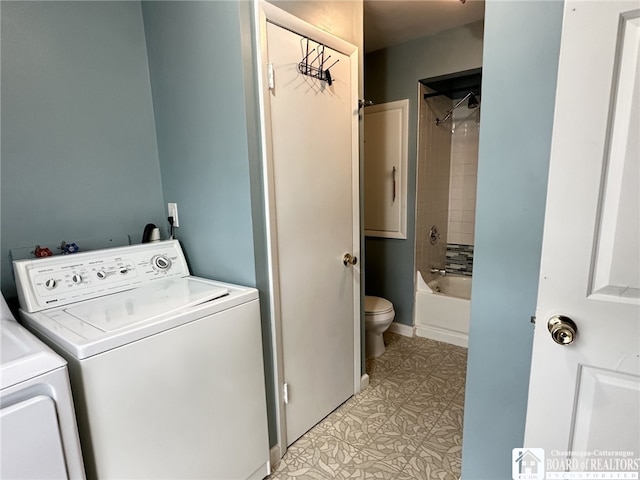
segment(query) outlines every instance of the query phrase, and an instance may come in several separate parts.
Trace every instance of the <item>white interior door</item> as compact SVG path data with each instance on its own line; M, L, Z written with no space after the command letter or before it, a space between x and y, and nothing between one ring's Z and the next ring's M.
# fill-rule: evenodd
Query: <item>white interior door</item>
M328 47L324 48L325 68L338 61L330 70L332 84L300 73L297 65L309 51L308 62L312 61L322 49L317 43L291 31L267 22L268 63L272 65L273 83L267 95L271 132L271 153L270 172L274 211L275 262L278 279L277 286L282 338L283 380L287 385L285 397L286 437L288 446L354 393L354 322L359 322L359 304L353 297L359 295L357 266L342 263L346 253L358 256L358 233L357 177L357 150L354 158L354 123L357 119L356 98L353 94L351 58Z
M525 439L525 446L543 448L547 456L570 458L565 465L569 471L588 471L598 463L583 463L579 452L633 452L636 459L640 454L640 99L640 12L638 2L578 2L569 0L565 2L543 247ZM572 343L561 345L554 342L546 322L555 315L562 315L571 319L578 328ZM557 332L560 341L568 342L573 338L569 329Z

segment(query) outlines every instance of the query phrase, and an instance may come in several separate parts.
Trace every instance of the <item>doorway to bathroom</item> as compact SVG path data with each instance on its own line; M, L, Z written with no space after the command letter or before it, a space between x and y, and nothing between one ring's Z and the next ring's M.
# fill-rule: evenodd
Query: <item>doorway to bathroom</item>
M414 319L416 335L464 347L468 345L473 260L480 109L482 70L479 68L444 76L420 80L418 87L418 146L416 184L416 220L415 263L416 289Z

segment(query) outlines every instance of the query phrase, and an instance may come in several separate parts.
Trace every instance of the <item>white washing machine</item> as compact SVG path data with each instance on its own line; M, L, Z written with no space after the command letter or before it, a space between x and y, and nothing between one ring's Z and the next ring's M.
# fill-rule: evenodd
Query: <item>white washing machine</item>
M0 402L0 478L9 480L62 479L85 479L84 471L66 364L64 360L16 322L2 296L1 301Z
M261 479L269 474L266 402L258 295L255 289L190 276L184 255L178 241L166 241L39 259L14 262L22 319L26 326L68 361L87 476L102 479Z

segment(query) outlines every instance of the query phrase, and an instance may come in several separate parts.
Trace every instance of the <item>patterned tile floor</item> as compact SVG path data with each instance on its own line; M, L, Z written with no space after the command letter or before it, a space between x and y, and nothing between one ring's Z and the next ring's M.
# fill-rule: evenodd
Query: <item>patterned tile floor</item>
M385 332L386 353L376 359L367 361L367 372L370 376L370 386L346 402L294 443L269 478L273 480L296 479L387 479L400 480L419 479L458 480L460 475L463 413L467 349L418 337L411 338Z

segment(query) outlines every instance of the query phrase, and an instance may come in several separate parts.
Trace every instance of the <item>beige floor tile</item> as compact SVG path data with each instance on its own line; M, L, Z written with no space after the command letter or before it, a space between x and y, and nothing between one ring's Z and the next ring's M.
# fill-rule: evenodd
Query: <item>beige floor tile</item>
M378 358L367 360L366 370L370 377L370 386L347 401L292 445L271 478L276 480L293 479L351 479L400 480L419 479L458 480L460 473L467 349L419 337L409 338L388 332L384 335L387 351Z
M356 449L351 462L344 466L337 477L347 479L364 479L395 480L403 468L382 457L374 451L370 449Z
M448 382L454 386L456 391L465 383L466 377L466 373L463 367L456 365L442 364L432 371L432 376L443 379L448 380Z
M405 352L413 348L415 344L414 339L401 335L392 332L386 331L383 335L386 348L388 352L399 351Z
M335 478L339 472L347 465L354 461L354 456L357 451L356 448L341 440L329 434L317 437L314 441L311 447L300 455L299 460L311 465L315 468L331 478Z
M454 449L444 452L431 448L428 444L420 447L418 453L412 457L402 471L402 474L409 478L432 480L458 480L460 476L460 456L461 450Z
M404 421L413 425L426 436L435 425L447 407L447 404L436 399L428 398L419 403L415 402L408 403L399 408L395 415L402 417Z
M326 433L353 446L363 446L368 444L372 435L377 431L383 421L384 413L377 414L372 416L360 416L351 412L327 428Z
M289 459L290 460L298 456L312 446L314 436L313 431L316 427L301 437L288 447L286 454L283 460Z
M448 349L452 346L446 343L437 341L429 338L416 336L413 340L415 345L421 348L428 347L433 348Z
M412 398L412 402L418 402L423 398L432 398L443 402L448 403L455 397L460 388L460 384L454 380L441 378L434 375L426 379L413 393Z
M368 360L366 373L370 376L370 386L374 386L394 373L397 369L406 359L401 358L397 358L384 362L377 359Z
M443 412L430 432L426 440L434 448L439 445L444 449L456 446L461 447L462 443L463 421L463 409L452 407Z
M400 372L412 372L423 376L427 376L434 372L446 357L446 352L440 351L415 351L408 357L405 360L397 369Z
M397 407L407 402L410 396L413 392L413 390L409 392L398 388L396 384L392 381L385 379L377 385L371 388L366 397L366 401L375 401L382 402Z
M416 390L419 385L423 383L426 377L417 372L407 371L397 371L392 375L388 376L385 380L387 386L408 397L411 394Z
M468 353L468 349L463 347L455 346L452 345L450 348L449 356L453 357L458 358L462 365L466 367Z
M299 457L295 457L286 461L281 461L279 465L269 478L271 480L300 479L311 479L320 480L331 479L332 477L316 467L306 462Z
M394 435L398 438L407 442L411 442L417 445L421 444L437 422L437 418L434 421L424 420L428 418L423 412L416 417L407 414L402 409L390 417L379 432L381 434ZM436 416L440 417L440 412L436 412Z

